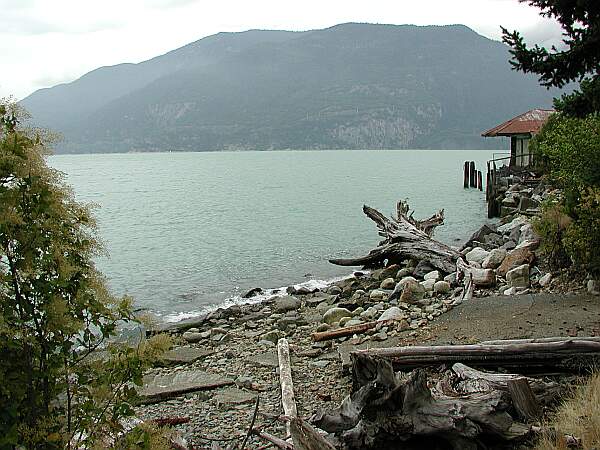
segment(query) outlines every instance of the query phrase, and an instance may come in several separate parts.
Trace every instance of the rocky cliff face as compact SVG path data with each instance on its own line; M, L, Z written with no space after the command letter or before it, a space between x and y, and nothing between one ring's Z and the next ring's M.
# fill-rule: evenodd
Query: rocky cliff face
M287 148L296 149L349 148L487 148L503 145L499 140L482 140L479 132L532 107L549 107L553 93L539 87L536 80L510 70L507 48L502 44L483 37L464 26L425 27L358 24L343 24L328 29L305 32L253 31L242 33L224 33L209 37L145 62L98 69L72 83L36 92L21 102L29 109L37 123L63 133L65 139L58 152L157 151L174 150L191 151Z

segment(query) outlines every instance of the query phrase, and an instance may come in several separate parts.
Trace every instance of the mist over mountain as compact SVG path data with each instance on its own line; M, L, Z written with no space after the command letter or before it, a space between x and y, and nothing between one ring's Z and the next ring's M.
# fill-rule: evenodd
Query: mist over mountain
M430 26L357 24L350 23L320 30L300 32L254 30L240 33L218 33L139 64L124 64L96 69L71 83L37 91L20 102L31 112L35 124L63 133L65 141L57 147L57 153L295 149L470 148L499 148L505 145L498 139L483 140L481 132L517 114L536 107L550 107L555 93L539 86L535 77L512 71L508 62L508 47L479 35L464 25Z

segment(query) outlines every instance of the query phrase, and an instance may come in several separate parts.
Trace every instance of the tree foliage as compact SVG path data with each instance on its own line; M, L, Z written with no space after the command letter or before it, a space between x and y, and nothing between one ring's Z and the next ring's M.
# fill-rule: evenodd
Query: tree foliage
M115 298L109 293L103 277L95 268L93 258L101 249L95 234L95 223L89 207L78 203L57 172L45 164L47 134L19 128L19 111L13 103L2 101L0 105L0 381L0 448L12 448L17 445L33 448L65 448L76 442L86 445L120 428L119 419L132 413L131 400L135 394L134 384L141 384L142 373L148 362L166 343L141 341L139 346L105 345L121 321L134 321L130 298Z
M555 18L563 28L563 41L565 48L560 50L553 47L549 50L536 44L529 48L518 31L510 32L503 27L503 41L511 47L511 65L517 70L538 74L541 84L548 87L555 86L561 88L571 81L581 81L580 90L555 100L555 108L572 116L582 117L590 113L600 111L600 3L596 0L518 0L541 9L541 14L546 17Z
M531 143L531 148L535 152L538 163L552 183L563 190L563 197L560 202L544 207L542 216L538 222L538 229L544 241L543 246L552 250L548 254L551 259L558 258L565 254L569 256L570 260L595 272L600 272L600 255L598 251L600 244L600 114L591 114L583 118L570 117L558 112L552 116ZM564 220L566 213L572 220Z

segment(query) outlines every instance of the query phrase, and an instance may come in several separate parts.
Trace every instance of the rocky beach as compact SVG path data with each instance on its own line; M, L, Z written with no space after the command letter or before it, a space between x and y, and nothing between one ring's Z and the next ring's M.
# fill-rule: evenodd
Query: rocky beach
M164 358L163 364L147 374L137 413L141 419L179 418L182 423L175 428L192 448L225 448L243 441L255 415L255 428L281 438L286 436L285 422L280 419L282 412L276 344L283 337L289 342L294 389L299 416L308 419L319 411L334 409L351 391L350 352L359 349L431 343L478 342L485 339L522 338L600 334L600 311L597 282L582 276L572 280L564 274L551 272L536 252L540 243L531 223L542 201L556 194L540 185L531 187L516 183L506 187L503 217L498 224L485 224L458 250L472 277L472 298L467 297L459 272L444 273L423 260L410 259L372 271L360 271L323 289L310 289L303 286L291 286L258 303L237 305L178 323L161 325L149 332L166 331L175 337L176 345ZM269 448L268 443L252 434L246 448ZM255 289L247 298L260 291Z

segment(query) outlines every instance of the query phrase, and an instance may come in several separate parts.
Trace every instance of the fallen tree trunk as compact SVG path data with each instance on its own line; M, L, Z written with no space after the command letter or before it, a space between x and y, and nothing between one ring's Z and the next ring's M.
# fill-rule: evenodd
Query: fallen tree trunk
M350 396L345 399L339 409L330 413L319 413L312 420L320 429L337 433L345 448L351 449L436 448L436 444L448 444L455 449L477 449L479 442L484 442L488 439L508 441L524 437L531 431L529 427L513 419L507 411L510 407L509 396L498 389L483 393L449 396L432 391L427 386L427 376L423 370L415 370L406 377L396 375L390 362L380 358L373 358L370 370L371 377Z
M376 357L388 359L397 369L408 370L420 367L434 366L446 363L462 362L481 367L518 367L520 372L529 372L549 369L576 372L588 370L600 361L600 342L575 338L574 339L554 342L531 342L500 344L449 345L429 346L396 347L360 350L350 353L354 368L360 365L361 358L371 358Z
M436 227L444 223L444 210L440 211L429 218L422 221L415 220L406 202L399 201L397 205L397 218L388 218L378 211L365 205L362 210L370 219L374 221L379 229L379 235L386 238L367 255L359 258L341 259L330 259L331 263L344 266L363 266L367 268L381 267L386 264L400 263L406 259L426 260L434 267L446 273L454 272L456 265L456 260L460 255L457 251L446 245L431 238Z

